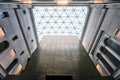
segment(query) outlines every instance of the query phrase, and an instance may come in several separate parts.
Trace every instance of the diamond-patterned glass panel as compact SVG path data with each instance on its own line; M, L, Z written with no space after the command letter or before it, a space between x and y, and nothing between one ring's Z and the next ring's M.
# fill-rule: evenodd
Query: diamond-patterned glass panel
M81 38L82 34L85 24L88 12L88 6L63 6L65 7L59 6L34 6L33 11L35 21L36 29L37 27L37 32L39 40L40 41L43 36L46 35L75 35L79 37L77 38Z

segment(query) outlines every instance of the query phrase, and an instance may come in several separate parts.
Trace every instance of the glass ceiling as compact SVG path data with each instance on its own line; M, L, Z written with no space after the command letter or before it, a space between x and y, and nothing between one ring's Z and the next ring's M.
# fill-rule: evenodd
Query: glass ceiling
M65 7L59 6L34 6L33 11L32 9L35 21L35 25L37 30L37 34L39 39L39 42L43 36L46 35L72 35L76 36L80 39L82 35L84 28L87 17L88 11L88 6L63 6Z

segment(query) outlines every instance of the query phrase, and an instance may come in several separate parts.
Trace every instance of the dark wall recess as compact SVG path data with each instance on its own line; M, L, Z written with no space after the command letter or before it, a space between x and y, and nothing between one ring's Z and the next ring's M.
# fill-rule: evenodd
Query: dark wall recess
M99 58L100 60L103 64L108 70L111 74L113 71L113 69L111 67L101 55L100 53L97 53L98 60Z
M8 41L4 41L0 43L0 53L7 49L9 46L9 42Z
M119 56L120 54L120 45L119 45L110 39L106 38L104 42L105 44L106 45L116 52Z
M23 14L26 14L26 10L22 10Z
M0 12L0 18L4 18L9 17L9 16L8 12Z
M28 30L30 30L30 26L28 26Z
M33 42L33 39L30 41Z
M16 35L11 39L14 41L18 39L18 36Z
M119 66L120 64L119 60L114 57L107 49L102 46L100 47L100 51L108 57L111 61L112 62L113 62L115 66Z
M10 64L6 70L8 73L9 73L12 68L18 63L18 59L14 59L14 61Z
M2 18L8 17L9 17L9 16L8 12L3 12L4 17Z
M20 54L20 57L23 53L24 55L24 51L23 50Z

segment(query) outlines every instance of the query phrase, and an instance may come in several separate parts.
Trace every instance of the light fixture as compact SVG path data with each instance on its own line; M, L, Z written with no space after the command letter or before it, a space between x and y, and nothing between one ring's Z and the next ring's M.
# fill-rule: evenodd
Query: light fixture
M69 4L71 1L72 0L54 0L56 2L54 3L58 3L56 4L60 6L65 6Z
M96 67L101 76L106 76L103 70L99 64L97 64Z
M94 0L94 3L104 3L104 0Z
M0 27L0 38L4 37L5 36L5 32L4 32L3 28Z
M32 0L22 0L22 3L32 4Z
M22 66L23 68L22 64L19 64L14 71L15 76L16 75L19 75L22 70Z
M11 49L9 53L8 58L13 58L15 55L15 50L13 49Z
M120 29L116 29L115 31L115 35L119 40L120 38Z

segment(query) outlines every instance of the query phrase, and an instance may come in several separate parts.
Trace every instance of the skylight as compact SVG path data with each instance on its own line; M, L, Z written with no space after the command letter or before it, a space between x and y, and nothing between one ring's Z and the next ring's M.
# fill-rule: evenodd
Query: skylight
M37 30L37 34L39 39L39 42L43 36L46 35L72 35L76 36L80 39L82 35L84 29L87 16L88 12L88 6L34 6L33 11L34 18L35 20L35 25Z

